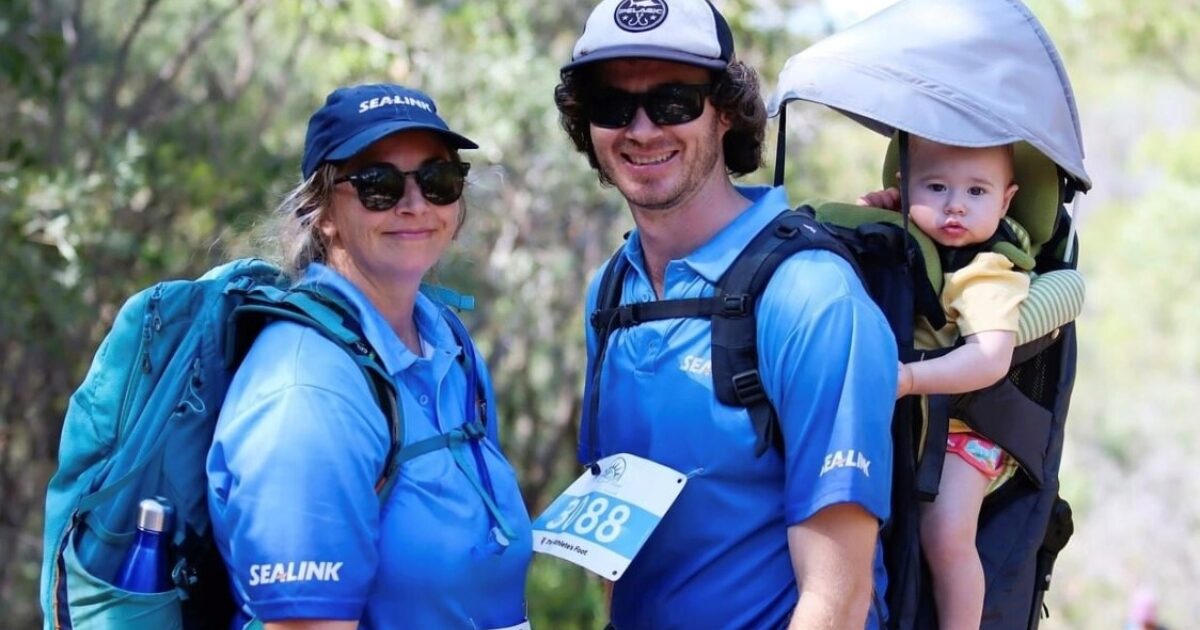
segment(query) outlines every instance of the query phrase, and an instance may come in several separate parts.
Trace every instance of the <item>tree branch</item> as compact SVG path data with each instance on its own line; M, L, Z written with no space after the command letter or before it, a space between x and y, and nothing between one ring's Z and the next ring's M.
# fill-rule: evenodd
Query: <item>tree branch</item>
M130 51L133 43L153 12L161 0L145 0L129 30L123 39L119 48L112 73L106 87L103 105L101 109L100 120L100 133L102 137L106 136L111 124L116 107L119 91L126 78L125 74Z
M69 16L64 16L61 23L64 43L67 47L68 53L63 71L55 87L55 96L52 100L52 106L50 120L47 157L49 164L57 166L63 161L66 110L72 99L67 96L70 92L69 88L77 65L80 61L79 33L82 22L82 10L83 0L76 0Z
M228 101L237 100L250 82L253 77L257 59L257 41L254 36L254 26L260 14L259 7L254 7L246 12L243 46L239 47L232 81L226 95Z
M394 55L408 57L409 53L409 48L405 42L401 40L389 37L376 30L364 25L358 24L351 30L352 34L358 37L370 46L384 50Z
M308 21L303 21L300 25L297 35L289 48L282 68L270 79L269 92L272 101L281 101L288 90L292 86L296 68L300 55L300 51L310 34ZM274 117L278 115L278 108L267 107L262 109L258 122L257 129L268 129Z
M184 67L202 46L205 41L214 34L223 21L236 11L245 7L257 7L264 0L236 0L238 1L212 15L193 30L177 54L163 66L153 82L145 88L127 112L124 122L128 125L141 125L166 90L175 80Z

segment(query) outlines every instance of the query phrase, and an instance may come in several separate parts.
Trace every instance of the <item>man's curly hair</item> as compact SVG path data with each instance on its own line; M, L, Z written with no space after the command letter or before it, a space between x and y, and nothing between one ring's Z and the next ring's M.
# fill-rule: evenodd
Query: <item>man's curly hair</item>
M718 113L727 115L731 125L722 140L725 164L729 173L736 177L756 171L762 164L763 145L766 131L766 110L759 88L758 76L754 69L735 59L727 65L726 69L715 77L713 92L709 98ZM560 114L560 123L579 151L587 155L590 165L595 168L602 183L613 184L600 169L592 143L584 102L588 89L595 87L593 74L589 66L561 72L561 82L555 89L555 102Z

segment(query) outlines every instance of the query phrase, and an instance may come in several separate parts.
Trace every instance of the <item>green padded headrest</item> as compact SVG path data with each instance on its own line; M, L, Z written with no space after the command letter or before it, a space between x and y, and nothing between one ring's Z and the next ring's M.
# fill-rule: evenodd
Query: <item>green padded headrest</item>
M1055 231L1060 199L1058 169L1054 162L1026 142L1014 142L1014 178L1019 188L1010 204L1007 215L1021 224L1030 235L1030 252L1036 256L1042 245L1049 241ZM898 134L893 136L886 152L882 170L882 183L885 188L898 185L896 175L899 169Z

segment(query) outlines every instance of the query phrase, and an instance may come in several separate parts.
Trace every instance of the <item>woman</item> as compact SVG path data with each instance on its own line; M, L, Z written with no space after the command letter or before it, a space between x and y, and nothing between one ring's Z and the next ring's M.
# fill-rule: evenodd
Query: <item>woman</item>
M212 525L241 609L235 628L255 617L272 628L523 628L525 575L531 554L529 522L513 471L499 450L494 405L487 405L486 434L403 462L389 491L376 493L391 445L388 424L353 357L313 330L291 322L274 322L260 334L237 372L224 403L207 464ZM426 94L396 85L365 85L338 89L310 119L302 167L303 181L276 210L285 267L301 282L335 294L356 313L362 331L397 387L406 445L454 431L470 423L471 363L484 364L469 342L459 345L440 307L418 291L424 276L438 261L465 218L461 193L468 168L457 152L478 145L449 129ZM484 372L479 378L490 399L491 383Z

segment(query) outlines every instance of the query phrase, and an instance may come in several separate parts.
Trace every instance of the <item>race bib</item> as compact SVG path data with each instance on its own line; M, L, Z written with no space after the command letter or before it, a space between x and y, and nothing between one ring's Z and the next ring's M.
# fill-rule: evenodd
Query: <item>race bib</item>
M600 475L587 470L574 482L533 522L534 550L567 560L612 581L618 580L679 495L687 481L686 475L646 459L628 454L616 454L599 460Z

